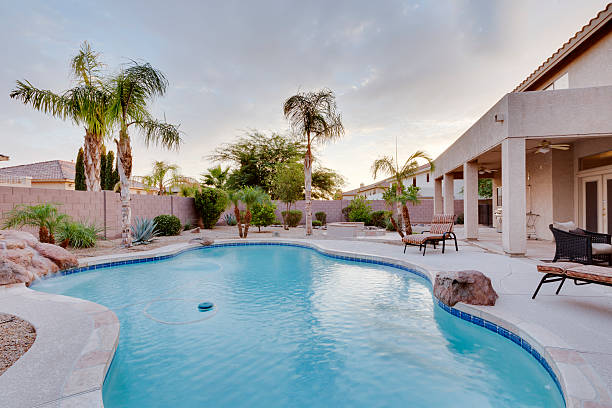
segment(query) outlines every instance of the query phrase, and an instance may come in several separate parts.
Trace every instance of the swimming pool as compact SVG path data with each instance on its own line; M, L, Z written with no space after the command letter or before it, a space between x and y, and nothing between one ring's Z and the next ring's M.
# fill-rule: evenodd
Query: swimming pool
M411 273L392 267L329 258L307 248L256 245L239 247L203 248L165 260L104 268L43 280L32 286L36 290L79 297L105 305L116 313L122 325L119 346L102 391L105 407L179 406L184 407L317 407L321 406L416 407L562 407L563 399L553 379L537 361L516 344L488 330L452 316L435 304L428 281ZM212 311L198 312L197 305L205 300L215 303Z

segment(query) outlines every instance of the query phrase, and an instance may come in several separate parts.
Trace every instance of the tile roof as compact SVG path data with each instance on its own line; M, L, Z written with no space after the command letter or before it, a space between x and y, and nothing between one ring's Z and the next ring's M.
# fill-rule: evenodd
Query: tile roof
M9 156L8 156L1 154L0 155L0 161L5 161L9 160Z
M533 72L512 91L517 92L523 91L536 81L539 77L557 64L561 60L585 40L612 19L612 3L608 3L605 9L602 10L575 34Z
M61 160L52 160L50 161L40 162L22 165L13 166L0 168L0 175L6 176L23 177L30 177L34 180L68 180L73 181L75 177L75 163Z

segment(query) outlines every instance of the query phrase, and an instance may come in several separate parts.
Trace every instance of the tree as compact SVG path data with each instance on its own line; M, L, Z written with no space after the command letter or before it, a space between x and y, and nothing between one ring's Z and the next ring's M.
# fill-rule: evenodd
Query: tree
M240 198L240 192L235 190L231 190L227 192L228 202L229 206L233 206L235 218L236 218L239 235L240 238L243 238L242 221L241 213L239 208Z
M99 54L93 51L88 43L84 42L76 56L71 61L71 71L76 83L75 87L61 94L55 93L49 90L42 90L35 87L28 81L16 81L17 86L10 94L11 98L19 100L35 109L59 118L63 120L70 119L76 124L85 128L84 147L84 162L85 180L88 191L100 191L100 154L103 141L110 127L108 120L107 110L109 106L110 95L103 82L101 71L103 65L99 60Z
M257 203L253 206L252 215L252 224L258 227L258 232L261 232L261 226L266 227L274 223L276 219L276 213L275 215L276 206L270 199L270 197L266 195L262 203Z
M107 155L107 172L108 172L106 180L107 183L106 188L108 190L114 190L116 185L120 182L119 177L117 166L115 162L116 162L113 151L109 151Z
M39 241L43 243L55 243L55 232L59 225L68 220L67 215L59 213L56 206L47 203L32 206L20 205L16 206L4 216L5 220L2 226L3 229L10 228L19 228L27 225L39 228Z
M178 177L180 177L177 172L179 168L176 164L172 164L161 161L154 161L152 173L143 178L144 183L151 187L158 187L158 195L163 195L167 193L167 189L175 185Z
M102 190L105 190L106 185L107 169L107 157L106 153L105 148L103 145L100 157L100 185Z
M312 164L313 160L312 149L312 144L323 144L340 138L345 133L340 114L336 112L335 94L330 90L324 89L317 92L299 93L287 99L283 107L283 113L294 129L301 135L306 146L306 152L304 156L305 200L305 211L306 235L312 235Z
M269 196L259 187L246 186L239 191L240 201L244 203L246 208L244 218L244 223L243 238L247 238L249 228L251 223L252 217L252 210L255 204L260 204L266 200L266 197L269 201Z
M118 123L119 131L119 137L115 141L117 148L117 165L121 188L121 199L122 245L130 248L132 239L130 230L131 220L130 193L130 181L132 170L132 152L130 136L128 132L130 127L134 127L142 132L146 146L153 144L169 149L174 148L178 149L181 139L178 126L153 119L148 110L148 104L154 97L164 95L168 86L168 82L164 74L147 63L140 63L133 61L120 69L122 70L111 80L111 100L108 115L114 123Z
M84 191L86 190L85 177L84 167L83 148L79 148L75 165L75 190Z
M286 204L286 213L288 216L291 205L303 197L304 184L303 167L300 163L291 163L289 164L279 165L273 183L272 190L277 198ZM283 216L283 226L286 231L288 228L286 218L286 216Z
M227 193L220 189L207 187L195 193L195 204L196 208L200 214L204 228L211 229L215 226L227 205L228 200Z
M488 178L486 179L479 179L478 187L479 189L479 196L483 198L491 198L493 193L492 179Z
M409 157L400 169L398 161L389 156L384 156L374 161L371 168L374 180L380 172L392 177L396 190L396 207L398 220L397 225L398 231L401 231L403 225L402 216L401 200L399 198L403 195L404 187L403 180L412 177L418 172L419 166L418 159L425 159L429 164L432 171L434 166L431 158L425 152L418 150ZM408 234L412 233L410 223L406 222L406 230Z
M313 170L312 177L312 197L315 199L322 199L327 200L332 199L339 187L342 187L345 183L344 177L331 169L323 167L318 167Z
M230 168L228 166L223 170L220 164L218 166L207 169L207 172L202 174L202 183L205 185L225 189L228 181L229 172Z

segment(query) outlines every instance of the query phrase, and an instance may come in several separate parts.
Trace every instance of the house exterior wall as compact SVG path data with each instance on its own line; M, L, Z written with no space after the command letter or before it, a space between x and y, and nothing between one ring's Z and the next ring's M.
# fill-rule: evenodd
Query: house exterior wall
M526 189L526 202L527 212L531 212L538 215L535 220L535 228L536 236L540 239L552 240L552 234L547 226L553 222L553 209L552 158L552 154L541 154L531 153L526 156L526 168L527 172Z

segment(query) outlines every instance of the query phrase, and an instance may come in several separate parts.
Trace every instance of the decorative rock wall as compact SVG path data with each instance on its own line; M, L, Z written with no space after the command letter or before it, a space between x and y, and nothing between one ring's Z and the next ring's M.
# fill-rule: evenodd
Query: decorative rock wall
M19 283L24 283L28 285L35 279L60 270L78 266L78 259L68 251L58 246L52 244L40 243L31 233L15 230L0 230L0 285Z

